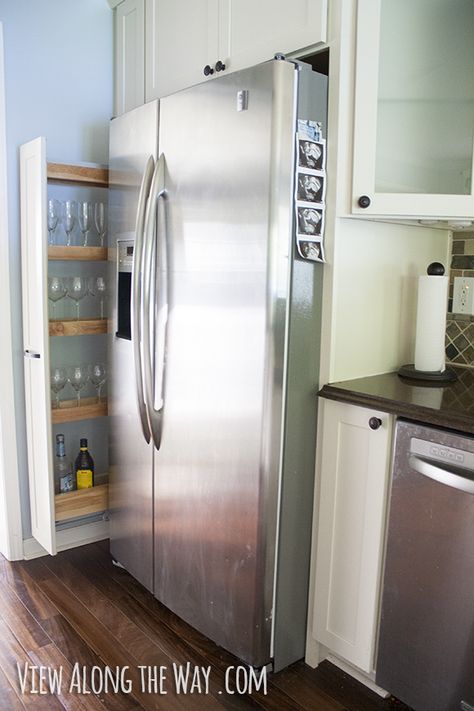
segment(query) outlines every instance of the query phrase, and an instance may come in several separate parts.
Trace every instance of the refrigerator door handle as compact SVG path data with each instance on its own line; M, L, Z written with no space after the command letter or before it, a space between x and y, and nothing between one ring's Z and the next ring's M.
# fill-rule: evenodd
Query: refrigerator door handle
M145 216L147 201L155 165L154 158L150 155L147 161L143 176L139 195L136 224L134 253L132 271L131 329L135 374L136 394L142 430L146 442L150 443L151 433L144 393L144 379L142 345L142 338L143 324L141 310L143 295L143 263Z
M474 494L474 481L468 476L473 473L468 471L466 477L430 463L416 456L411 455L409 458L409 465L412 469L425 476L445 485L470 494Z
M158 241L157 236L159 229L157 216L160 202L165 196L165 161L162 153L156 164L148 201L145 220L145 242L143 264L143 278L144 286L142 306L142 312L144 352L145 398L149 418L149 422L152 436L155 447L159 450L161 443L163 408L164 360L167 324L167 304L162 304L162 294L167 292L167 278L162 278L164 272L160 269L160 278L158 283L157 266L161 267L163 254L162 240ZM155 348L157 344L162 357L160 365L160 396L157 400L155 394Z

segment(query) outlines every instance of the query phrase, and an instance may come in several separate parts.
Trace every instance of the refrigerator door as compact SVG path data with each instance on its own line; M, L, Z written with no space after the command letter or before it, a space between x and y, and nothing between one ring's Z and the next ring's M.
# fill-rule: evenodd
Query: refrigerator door
M292 63L272 62L209 82L160 100L160 150L166 158L165 201L167 208L169 311L166 348L157 343L155 369L161 369L159 350L166 361L161 447L155 454L155 595L167 606L206 635L252 665L270 662L274 568L282 429L282 402L292 220L296 71Z
M153 460L147 414L143 399L143 364L140 355L142 350L139 314L142 297L139 266L136 262L144 246L142 237L147 194L157 153L158 103L153 102L114 119L110 126L109 193L109 274L110 292L113 296L112 331L109 335L109 362L110 470L109 474L110 544L112 556L149 590L153 590ZM133 248L133 273L128 274L129 284L124 286L125 293L119 292L117 246L118 241ZM123 309L129 309L121 320L132 324L132 340L122 336L118 323L118 304ZM123 272L120 277L128 278Z

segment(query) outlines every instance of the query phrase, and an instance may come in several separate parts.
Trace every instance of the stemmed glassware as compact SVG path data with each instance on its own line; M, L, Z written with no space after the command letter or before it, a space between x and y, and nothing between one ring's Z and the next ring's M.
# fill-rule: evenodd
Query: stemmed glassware
M51 315L54 319L55 303L66 296L67 292L67 288L63 279L59 277L54 276L52 277L48 277L48 298L52 303Z
M71 366L67 369L68 380L76 392L77 398L77 406L80 407L80 393L87 384L88 380L88 371L89 369L87 365L81 365L77 365Z
M53 245L53 240L52 235L56 228L58 224L60 216L60 203L55 199L48 199L47 221L47 225L49 236L49 240L48 238L49 245Z
M51 384L51 388L55 395L55 407L60 408L59 393L65 386L68 380L66 369L63 367L53 367L50 372Z
M98 363L90 365L89 377L90 381L97 390L97 402L100 403L101 401L101 389L103 385L106 381L106 373L107 375L106 367L104 363Z
M97 277L91 277L89 281L89 285L88 289L91 296L98 297L100 300L100 318L104 318L104 300L107 289L107 284L105 279L102 275Z
M84 247L88 246L88 235L92 225L92 202L84 201L79 204L79 224L80 228L83 238L83 245Z
M71 246L71 234L73 231L77 221L78 212L77 209L77 203L73 200L68 200L63 203L63 221L66 234L67 238L66 242L66 246Z
M94 208L94 220L100 242L100 246L102 247L104 243L104 239L106 231L106 225L105 206L103 202L96 202Z
M88 294L87 282L85 278L80 276L73 276L66 279L67 293L68 297L75 301L76 309L76 319L79 320L79 302Z

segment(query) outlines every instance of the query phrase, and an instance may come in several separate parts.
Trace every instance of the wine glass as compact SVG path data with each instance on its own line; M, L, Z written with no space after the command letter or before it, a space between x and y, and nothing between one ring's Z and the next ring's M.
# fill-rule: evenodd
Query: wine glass
M107 284L105 279L102 275L97 277L91 277L89 283L89 292L92 296L100 298L100 318L104 318L104 299L107 289Z
M97 363L90 365L89 377L90 381L97 390L97 402L100 403L101 399L101 389L106 381L106 373L107 375L106 367L104 363Z
M60 216L60 204L58 200L54 199L48 199L47 221L47 225L49 236L48 244L53 245L53 240L52 235L58 224Z
M54 319L55 303L66 296L67 292L67 289L63 279L59 277L54 276L52 277L48 277L48 298L52 303L51 314Z
M65 386L68 380L66 369L63 367L53 367L50 372L51 384L51 388L55 395L55 407L60 408L59 393Z
M76 309L76 319L79 320L79 302L87 295L88 291L86 279L80 276L68 277L66 282L67 286L67 294L71 299L75 301Z
M100 246L102 247L104 242L104 238L106 231L106 223L105 206L103 202L96 202L94 210L94 220L95 224L98 234L100 242Z
M63 203L63 216L62 214L66 235L67 237L66 246L71 246L71 234L73 231L77 221L77 203L73 200L68 200Z
M85 248L88 244L88 234L91 228L92 218L92 202L84 201L79 204L79 224L81 232L83 236L83 245Z
M80 393L86 385L88 381L88 366L83 364L79 365L70 366L67 370L67 377L69 382L76 392L77 398L77 406L80 407Z

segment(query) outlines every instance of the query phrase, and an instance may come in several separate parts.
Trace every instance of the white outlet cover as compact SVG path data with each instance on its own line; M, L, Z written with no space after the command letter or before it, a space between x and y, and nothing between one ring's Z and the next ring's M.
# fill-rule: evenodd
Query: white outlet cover
M474 315L474 277L454 277L453 304L453 313Z

